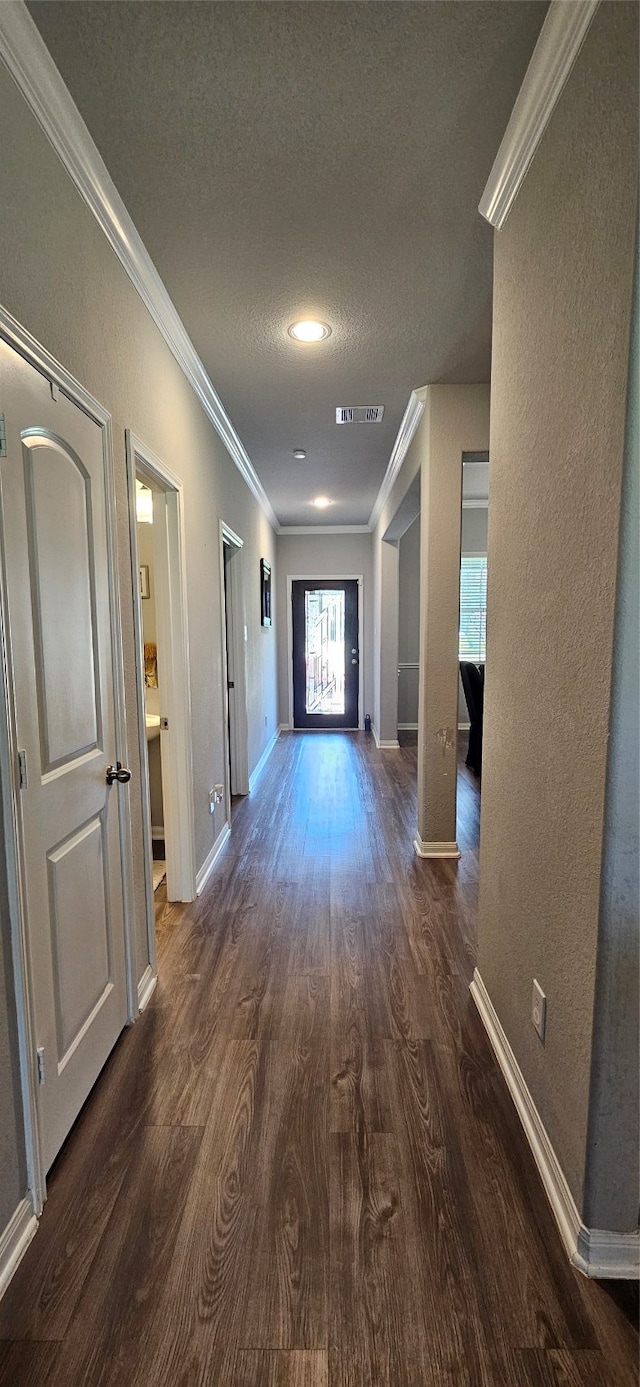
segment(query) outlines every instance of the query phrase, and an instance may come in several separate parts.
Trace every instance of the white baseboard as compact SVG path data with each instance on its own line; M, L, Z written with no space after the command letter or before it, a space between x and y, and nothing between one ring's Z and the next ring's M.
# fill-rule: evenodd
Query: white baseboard
M278 738L280 729L278 729L272 737L265 749L261 757L249 778L249 794L253 791L272 751Z
M163 826L152 826L151 832L152 840L156 841L160 840L164 840L165 835L165 831Z
M38 1228L38 1220L35 1215L30 1200L25 1198L20 1202L8 1224L0 1236L0 1299L6 1290L8 1285Z
M572 1264L587 1277L605 1279L638 1279L640 1272L640 1233L623 1234L601 1230L590 1230L584 1226L564 1174L510 1045L479 972L476 968L470 990L522 1124L539 1172L566 1250Z
M458 721L458 730L468 732L470 731L470 722L464 722Z
M414 841L414 848L416 855L422 858L439 859L460 859L461 855L457 842L425 842L417 834Z
M220 855L229 838L231 830L229 824L225 825L212 847L204 862L197 872L196 877L196 896L200 895L206 885Z
M289 723L280 723L278 729L278 734L291 730Z
M157 981L157 975L149 963L138 984L138 1003L139 1011L142 1012L147 1005L155 989Z
M407 730L418 731L418 722L398 722L398 731Z
M570 1260L587 1276L594 1279L640 1279L640 1231L626 1234L596 1229L588 1229L582 1224L578 1233L577 1252Z
M372 730L376 746L379 749L399 749L399 743L397 739L393 740L386 740L380 739L378 731L374 723L372 725Z

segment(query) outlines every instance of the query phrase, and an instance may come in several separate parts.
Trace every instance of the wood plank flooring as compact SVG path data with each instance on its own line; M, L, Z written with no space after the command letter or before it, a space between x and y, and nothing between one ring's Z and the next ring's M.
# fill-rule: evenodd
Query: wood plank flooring
M205 894L190 907L167 905L156 893L160 980L148 1010L119 1042L52 1172L42 1225L0 1306L0 1387L580 1387L635 1387L637 1380L636 1288L588 1283L568 1265L526 1142L467 989L475 957L479 806L477 785L462 766L459 774L461 863L428 863L415 857L415 749L379 753L363 734L281 736L253 795L234 809L232 837Z

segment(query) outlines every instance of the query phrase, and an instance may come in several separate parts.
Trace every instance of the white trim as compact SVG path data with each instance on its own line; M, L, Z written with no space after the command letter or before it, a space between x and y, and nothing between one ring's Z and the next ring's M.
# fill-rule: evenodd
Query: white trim
M503 227L544 134L576 59L599 4L599 0L552 0L540 33L479 205L479 211L496 230Z
M138 984L138 1009L141 1013L148 1004L157 984L157 974L153 966L149 963Z
M458 731L462 731L466 732L470 731L470 721L458 721Z
M412 391L394 444L388 466L369 518L368 528L373 531L378 520L384 504L389 495L403 463L424 410L427 394L427 387Z
M399 744L398 740L381 740L376 725L372 723L372 730L375 743L377 749L399 749Z
M636 1280L640 1279L640 1231L625 1234L603 1230L588 1229L582 1224L578 1233L576 1254L571 1259L573 1264L591 1279L619 1279Z
M630 1278L638 1276L640 1244L638 1233L624 1234L587 1229L583 1224L560 1164L527 1085L480 974L476 967L470 990L517 1111L539 1172L566 1250L572 1264L586 1276L596 1278Z
M245 481L273 528L277 530L278 520L247 453L193 345L173 303L112 180L96 146L23 0L15 0L10 4L0 4L0 55L66 170L105 235Z
M404 731L408 730L417 731L418 729L418 722L398 722L398 731Z
M0 1299L1 1299L38 1228L38 1220L35 1215L30 1200L25 1198L20 1202L6 1227L0 1235Z
M293 703L293 634L292 611L292 582L297 581L322 580L331 581L356 581L358 585L358 639L359 657L358 728L345 730L364 730L364 674L365 662L364 629L364 575L344 574L318 574L315 570L310 573L300 574L287 574L287 651L289 675L288 680L288 701L289 723L283 726L281 730L310 731L323 729L303 728L297 730L294 726Z
M0 638L2 646L2 676L0 692L0 758L6 773L1 776L4 801L5 845L15 991L27 1175L35 1213L40 1214L46 1197L46 1182L41 1153L42 1141L38 1111L36 1060L37 1043L26 932L25 886L22 860L20 807L17 780L17 741L5 574L3 566L0 572ZM0 336L32 366L63 391L68 398L101 428L105 487L106 543L109 587L115 756L126 766L128 760L117 536L111 417L101 404L42 346L6 310L0 307ZM130 802L129 792L123 788L118 795L118 815L128 1020L136 1013L136 993L133 966L133 945L135 910ZM0 6L0 37L2 32L3 11Z
M148 960L156 972L155 921L151 859L152 828L149 792L144 689L144 670L141 603L138 578L139 571L135 480L139 473L155 491L154 514L154 542L156 598L156 620L159 632L158 651L161 676L162 715L168 717L168 732L162 731L162 779L168 900L193 901L196 876L190 680L183 486L179 478L130 429L125 430L131 558L131 583L135 636L136 684L144 844L144 859Z
M462 498L462 510L484 509L488 509L488 497L472 497Z
M277 530L277 535L307 536L320 535L324 536L346 534L371 534L371 527L367 524L360 524L356 525L343 525L323 526L319 525L279 526Z
M280 723L278 727L278 734L286 732L290 730L289 723Z
M221 853L229 838L231 831L228 821L223 827L206 858L196 875L196 895L200 896L208 881Z
M422 840L418 833L414 840L414 848L415 852L420 858L429 859L460 859L461 855L457 842L426 842Z
M270 755L278 739L279 733L279 728L273 735L262 754L249 779L249 793L253 792Z

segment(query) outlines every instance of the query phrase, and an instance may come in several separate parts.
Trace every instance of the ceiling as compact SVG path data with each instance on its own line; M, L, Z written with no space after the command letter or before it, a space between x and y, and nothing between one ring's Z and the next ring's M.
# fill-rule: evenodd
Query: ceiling
M30 10L261 480L281 525L363 525L369 518L412 389L430 383L469 383L489 380L493 233L476 209L546 12L544 0L443 0L326 3L322 0L213 0L209 3L140 0L30 3ZM297 345L286 332L293 320L312 315L331 325L331 336L319 345ZM335 424L336 405L385 406L382 424ZM331 507L319 513L310 503L319 492L333 499ZM306 461L294 462L293 448L305 448Z

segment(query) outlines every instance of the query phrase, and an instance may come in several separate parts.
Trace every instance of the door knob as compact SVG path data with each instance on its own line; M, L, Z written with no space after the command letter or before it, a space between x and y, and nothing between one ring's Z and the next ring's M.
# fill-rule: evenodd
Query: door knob
M115 766L111 765L107 768L106 777L107 784L112 785L116 780L120 783L128 783L131 779L131 771L125 767L118 761Z

